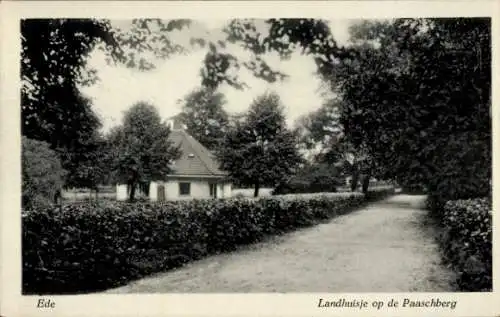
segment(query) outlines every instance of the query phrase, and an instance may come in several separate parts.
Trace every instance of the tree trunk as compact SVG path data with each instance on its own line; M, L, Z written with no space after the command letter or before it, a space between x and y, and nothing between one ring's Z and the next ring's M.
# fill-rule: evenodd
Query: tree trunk
M351 190L353 193L356 189L358 184L358 179L359 175L357 171L355 171L352 173L351 186Z
M131 187L130 192L129 201L132 202L134 201L135 197L136 185L137 185L135 181L132 181L129 183L130 189Z
M258 197L259 190L260 186L260 183L258 181L255 183L254 192L254 197Z
M368 191L370 179L370 174L368 174L364 177L363 181L362 188L363 193L366 194Z
M61 203L62 197L61 190L59 189L57 189L54 196L54 204L59 205Z

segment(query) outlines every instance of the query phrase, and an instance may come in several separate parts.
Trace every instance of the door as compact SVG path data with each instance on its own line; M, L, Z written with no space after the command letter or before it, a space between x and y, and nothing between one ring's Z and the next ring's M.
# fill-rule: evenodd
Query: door
M210 196L213 198L217 198L217 184L211 183L213 184L209 184L210 190Z
M161 184L159 184L157 188L157 197L158 201L165 201L165 186Z

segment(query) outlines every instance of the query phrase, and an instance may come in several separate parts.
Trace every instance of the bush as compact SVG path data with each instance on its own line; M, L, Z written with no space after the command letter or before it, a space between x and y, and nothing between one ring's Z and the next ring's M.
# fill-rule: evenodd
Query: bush
M448 138L435 140L442 143L437 146L439 146L441 155L437 156L433 164L435 170L427 185L429 194L428 203L428 207L438 215L443 212L444 204L448 201L481 197L486 197L491 195L492 164L491 151L491 135L488 133L484 135L473 131L451 134Z
M276 195L280 195L294 193L308 193L331 192L337 192L336 187L342 185L344 181L340 178L340 174L336 167L325 163L318 163L314 164L309 164L303 167L297 174L287 181L278 184L271 194Z
M61 190L64 182L64 177L66 173L63 169L60 161L56 153L49 148L49 144L39 141L33 140L23 137L22 140L22 202L23 208L28 209L45 206L46 207L53 203L57 192Z
M240 246L258 241L267 236L311 225L350 211L366 202L364 194L357 193L337 194L288 195L248 199L201 200L155 203L136 203L118 202L86 203L68 205L60 210L51 208L39 208L23 212L23 293L69 293L94 291L121 285L129 281L157 271L169 269L210 254L231 251ZM388 191L381 191L375 196L388 195Z
M491 200L487 198L474 199L450 201L445 204L442 222L445 230L441 238L441 244L446 258L455 268L459 275L459 287L464 291L492 291L492 209Z

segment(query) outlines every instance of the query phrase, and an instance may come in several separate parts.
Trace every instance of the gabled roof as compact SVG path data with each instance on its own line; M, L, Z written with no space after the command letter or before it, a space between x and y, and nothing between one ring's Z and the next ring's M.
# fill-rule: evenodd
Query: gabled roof
M218 176L222 177L227 176L227 173L219 169L219 164L212 153L200 143L185 131L180 129L175 129L170 132L169 140L174 143L174 146L179 147L181 154L180 158L178 158L172 166L173 171L172 174L177 175L187 176L191 175L196 176Z

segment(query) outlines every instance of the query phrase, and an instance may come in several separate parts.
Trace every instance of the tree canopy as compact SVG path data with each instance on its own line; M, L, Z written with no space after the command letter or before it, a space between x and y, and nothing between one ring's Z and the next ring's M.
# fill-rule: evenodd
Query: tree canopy
M313 152L312 160L321 160L327 156L329 157L329 163L335 163L342 158L343 154L338 147L343 137L343 128L340 123L340 116L342 109L342 101L336 98L332 98L325 101L318 109L300 117L295 123L295 128L300 137L300 142L304 150ZM334 148L336 150L335 157L332 156Z
M218 153L219 159L223 169L228 171L233 178L240 184L254 186L254 195L258 196L259 188L266 185L272 186L291 175L303 159L298 152L297 139L296 135L287 129L283 106L278 95L274 93L267 93L256 98L251 105L249 110L242 122L236 122L234 127L228 133Z
M220 143L228 128L229 117L223 107L226 103L225 96L221 93L204 87L196 89L187 95L184 99L180 101L183 105L182 111L179 116L180 121L185 124L187 128L187 132L210 150L215 150Z

